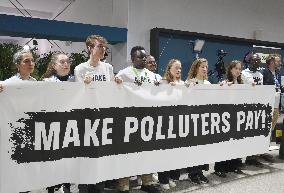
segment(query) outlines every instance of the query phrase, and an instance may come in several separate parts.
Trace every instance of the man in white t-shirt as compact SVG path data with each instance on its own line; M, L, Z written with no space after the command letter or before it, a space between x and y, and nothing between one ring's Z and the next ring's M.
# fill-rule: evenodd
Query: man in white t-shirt
M263 76L261 72L260 73L258 69L259 67L260 62L261 64L261 59L259 55L257 54L252 54L248 60L249 60L249 67L242 71L242 79L244 82L244 84L250 84L259 85L263 85Z
M99 60L104 59L104 55L106 50L107 40L104 38L100 36L96 35L92 35L87 38L86 43L87 48L89 56L89 60L87 62L79 64L79 65L75 67L74 72L75 78L75 82L84 82L88 84L93 81L109 81L113 80L114 75L113 74L113 66L108 63Z
M113 66L108 63L99 60L104 59L104 55L107 47L107 41L104 37L97 35L89 35L91 36L87 37L86 42L87 50L89 55L89 59L87 62L79 64L79 65L75 67L74 72L75 78L75 82L83 82L87 84L91 83L93 81L112 81L114 77L113 70ZM80 184L78 185L79 191L79 193L87 193L94 192L98 193L103 192L104 186L104 182L102 182L94 185L92 184Z
M242 71L242 79L245 85L246 84L259 85L263 85L263 76L259 71L258 69L261 62L261 59L259 55L251 53L251 54L246 57L248 61L249 65L248 68ZM253 165L261 168L265 166L258 160L259 156L255 155L251 156L248 156L246 159L245 163L248 165Z
M131 82L136 84L140 86L140 85L144 84L153 83L157 85L157 81L154 73L150 71L146 68L146 56L147 58L146 52L144 48L140 46L136 46L131 49L131 54L130 52L131 57L132 65L124 69L119 71L117 75L115 77L115 81L118 83L127 82ZM159 189L157 188L153 185L152 174L146 174L141 176L142 182L141 190L146 192L149 193L160 193ZM125 177L118 180L118 188L120 193L129 193L129 177Z
M131 55L132 65L121 70L118 73L115 77L115 81L118 83L125 82L130 82L134 83L138 85L142 85L144 83L154 83L157 81L154 73L150 71L146 68L146 56L147 58L146 52L144 48L140 46L134 46L131 51Z

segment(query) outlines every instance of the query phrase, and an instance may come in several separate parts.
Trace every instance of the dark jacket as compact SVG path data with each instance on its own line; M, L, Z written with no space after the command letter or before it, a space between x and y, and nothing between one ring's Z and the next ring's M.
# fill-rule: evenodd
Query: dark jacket
M267 69L264 69L262 73L263 75L263 85L275 85L275 81L274 76L270 70L266 68Z

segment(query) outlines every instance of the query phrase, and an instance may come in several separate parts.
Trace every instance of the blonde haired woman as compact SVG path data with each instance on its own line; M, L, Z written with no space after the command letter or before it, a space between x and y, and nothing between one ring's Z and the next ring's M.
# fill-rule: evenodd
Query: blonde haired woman
M184 81L181 80L181 62L177 59L171 59L168 64L163 79L167 84L171 84L173 86L179 84L184 84ZM171 188L177 187L175 181L179 180L180 175L180 171L178 168L177 170L173 170L169 171L161 172L158 173L158 177L160 184L161 188L164 190L168 190Z
M207 76L208 70L208 63L207 59L203 58L198 58L200 59L197 59L193 62L189 71L188 76L186 82L186 84L211 84L208 80L208 74Z
M168 64L163 79L164 80L168 83L172 85L180 84L184 84L184 81L181 80L181 62L177 59L171 59Z
M187 85L206 84L212 84L207 80L208 78L208 74L207 76L208 70L208 63L207 59L203 58L198 58L200 59L197 59L193 62L189 71L187 79L185 83ZM203 174L202 170L207 170L209 169L209 165L207 164L203 164L205 165L201 165L187 168L188 174L189 172L188 176L192 183L197 184L206 183L210 182L209 181Z

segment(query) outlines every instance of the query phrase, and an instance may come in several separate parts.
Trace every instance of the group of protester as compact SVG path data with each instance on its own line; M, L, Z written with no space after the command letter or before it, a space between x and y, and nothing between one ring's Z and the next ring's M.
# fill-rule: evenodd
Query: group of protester
M119 84L126 82L131 82L140 85L147 83L155 84L157 86L160 84L169 84L173 86L183 84L187 86L199 84L211 84L208 80L208 61L204 58L198 58L192 63L186 80L183 81L181 77L182 67L181 61L177 59L172 59L168 62L165 73L163 77L155 73L157 65L154 57L147 54L145 49L140 46L136 46L131 49L131 65L121 70L114 76L112 65L103 61L107 45L107 40L103 37L96 35L90 35L86 41L86 45L89 56L89 60L76 66L74 71L74 75L70 74L70 62L68 56L61 52L53 54L47 69L42 77L42 81L59 82L65 81L90 83L93 81L114 81ZM267 59L267 68L261 73L258 69L260 62L260 57L256 54L251 54L249 60L249 65L247 69L243 70L243 65L241 61L235 60L228 64L226 77L228 78L219 84L221 85L226 84L230 85L235 84L245 84L258 85L262 84L275 85L276 89L280 89L280 84L277 78L277 70L281 64L281 59L279 55L270 55ZM153 183L156 175L150 174L141 175L142 183L141 190L150 193L158 193L162 190L167 190L176 186L176 182L180 177L181 169L176 170L160 172L158 174L159 187ZM21 50L14 55L14 62L18 70L17 74L3 82L30 81L37 81L31 75L35 67L35 63L32 54L29 50ZM215 163L215 174L220 177L226 177L226 173L233 172L240 174L244 173L241 171L242 159L234 159ZM190 181L195 184L208 183L209 181L203 173L203 170L208 170L210 165L207 164L186 168ZM97 184L78 184L79 193L100 193L104 191L105 181ZM259 160L260 157L268 161L273 162L273 158L268 154L251 156L246 158L246 164L263 167L263 165ZM126 177L116 180L119 193L128 193L130 188L129 181L131 177ZM49 193L54 193L59 187L66 193L70 193L70 184L66 183L46 188ZM278 107L280 102L276 103L273 118L272 129L275 126L279 112ZM3 85L0 84L0 92L4 90Z

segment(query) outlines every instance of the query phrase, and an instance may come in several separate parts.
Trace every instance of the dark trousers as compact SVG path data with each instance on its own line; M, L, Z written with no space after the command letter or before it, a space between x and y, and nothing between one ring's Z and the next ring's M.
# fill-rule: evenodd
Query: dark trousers
M160 184L167 184L169 183L169 179L178 180L179 180L180 174L180 170L178 169L179 170L174 170L162 172L158 172L158 177Z
M249 160L257 160L257 157L259 156L255 155L251 155L253 156L248 156L246 157L246 161Z
M201 171L204 170L208 171L209 169L209 164L205 164L203 165L195 166L187 168L187 172L189 173L188 175L192 176L204 173Z
M218 162L215 163L214 170L217 172L232 172L236 170L240 167L241 167L242 161L241 159L234 159L230 160Z
M216 172L228 172L228 161L222 161L220 162L216 162L214 166L215 173Z
M238 158L239 159L233 159L228 161L228 171L231 172L232 172L238 169L242 166L242 159Z
M80 184L78 185L79 193L102 193L104 189L105 183L103 182L99 182L101 183L93 184Z

